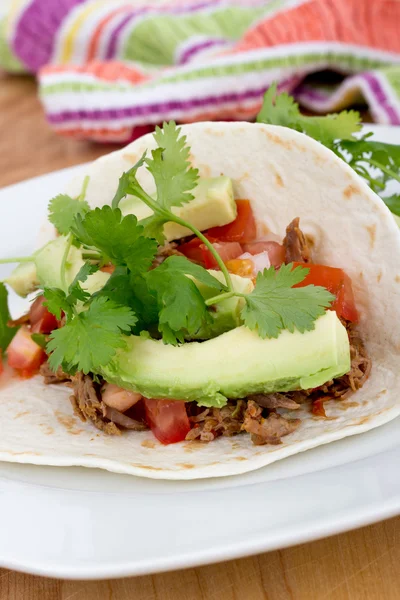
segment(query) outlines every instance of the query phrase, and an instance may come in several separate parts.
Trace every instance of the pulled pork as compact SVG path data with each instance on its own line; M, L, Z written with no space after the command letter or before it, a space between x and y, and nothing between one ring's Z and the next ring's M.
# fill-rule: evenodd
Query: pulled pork
M306 238L299 226L300 219L297 217L290 223L286 229L286 235L283 241L283 245L285 250L285 263L296 262L308 263L312 262L311 257L311 252Z
M73 395L69 396L75 414L84 422L88 420L92 422L97 428L110 435L121 434L120 427L127 429L138 431L142 431L148 429L145 423L132 418L128 415L106 405L101 399L101 383L96 383L90 375L85 375L80 372L73 376L67 375L59 368L55 374L51 369L47 361L40 368L40 372L44 379L45 384L65 384L73 388Z
M178 249L179 243L175 242L166 242L163 246L159 246L158 250L153 262L153 268L155 268L161 264L164 260L170 256L184 256Z
M272 411L266 418L263 415L263 409L253 400L249 400L246 409L242 429L250 433L252 442L256 445L272 444L274 445L282 443L280 438L291 433L300 425L300 419L288 419Z

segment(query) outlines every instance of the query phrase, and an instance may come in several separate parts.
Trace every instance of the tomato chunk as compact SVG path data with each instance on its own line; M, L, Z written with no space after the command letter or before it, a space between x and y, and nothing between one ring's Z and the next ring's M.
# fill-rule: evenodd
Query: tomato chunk
M242 254L243 252L241 245L237 242L216 242L212 244L215 249L218 253L224 263L228 261L236 258ZM212 269L219 268L217 263L214 257L210 251L204 244L200 246L203 254L203 258L204 266L208 269Z
M332 304L331 309L336 311L338 316L352 322L358 322L359 316L355 304L351 279L342 269L322 265L298 263L295 261L294 266L300 265L309 269L309 273L304 280L293 287L303 287L311 284L324 287L337 297Z
M44 296L38 296L32 304L30 308L29 315L29 321L31 325L31 333L39 333L48 334L59 326L56 317L51 313L48 310L43 303L45 300Z
M183 254L190 260L194 262L198 263L204 266L204 256L202 248L203 245L201 240L197 237L194 237L193 239L179 246L178 250ZM211 239L209 240L213 242L217 240Z
M189 421L186 410L185 402L176 400L159 399L161 400L144 398L146 420L154 435L161 443L166 444L175 443L184 440L191 427Z
M0 351L0 376L2 375L4 371L3 360L3 352L1 348Z
M243 248L244 252L247 252L254 255L261 253L265 251L268 252L269 259L272 266L277 267L281 265L285 262L285 251L284 247L280 244L274 241L260 241L251 243L247 244L244 244Z
M234 221L226 225L209 229L207 233L210 236L222 242L238 242L243 243L252 242L256 237L256 225L250 202L247 200L236 200L237 210L237 216Z
M23 377L31 377L38 369L45 357L45 353L43 349L32 340L31 333L26 326L21 326L12 340L7 349L8 365L13 368L18 370Z

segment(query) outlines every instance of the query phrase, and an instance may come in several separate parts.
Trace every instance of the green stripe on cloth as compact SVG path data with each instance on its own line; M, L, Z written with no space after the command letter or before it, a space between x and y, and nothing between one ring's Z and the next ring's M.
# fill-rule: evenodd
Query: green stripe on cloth
M25 72L25 68L21 63L14 55L11 50L9 44L7 40L6 31L6 19L5 17L0 20L0 67L9 72L14 73L20 73Z
M178 46L193 36L203 36L236 40L259 18L282 4L281 0L271 3L268 7L262 6L247 8L237 6L225 7L206 8L202 11L197 11L187 14L162 15L158 16L150 15L140 20L138 24L133 26L124 44L121 58L155 66L175 64L175 54Z

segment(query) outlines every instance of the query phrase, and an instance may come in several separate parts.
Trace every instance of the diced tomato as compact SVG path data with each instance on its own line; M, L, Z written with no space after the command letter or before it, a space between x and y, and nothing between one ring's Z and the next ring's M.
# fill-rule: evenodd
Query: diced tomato
M202 242L198 237L194 237L193 239L185 243L180 245L178 249L183 254L190 260L200 264L204 266L204 255L201 246L202 246ZM215 241L214 239L209 241Z
M1 348L0 351L0 376L2 375L4 370L3 361L3 353Z
M51 313L48 310L43 304L44 300L45 300L44 296L38 296L32 304L30 308L29 315L29 321L31 325L31 333L40 333L47 334L49 333L58 327L58 323L56 317Z
M241 255L243 251L241 245L237 242L216 242L212 244L215 249L218 253L224 263ZM214 269L219 267L213 255L205 245L201 245L200 247L202 251L204 264L207 269Z
M256 225L250 202L247 200L236 200L237 210L237 216L234 221L226 225L212 228L207 231L208 235L222 242L238 242L243 243L252 242L256 237Z
M36 372L45 358L45 353L43 349L32 340L31 333L26 326L21 326L12 340L7 349L8 365L13 368L18 370L23 377L30 377Z
M184 401L162 399L161 400L144 398L146 417L147 422L155 437L163 444L169 444L178 442L184 440L191 427L188 418Z
M111 264L107 264L109 265L104 265L104 266L100 268L100 271L111 274L115 271L115 265Z
M282 265L285 261L285 251L284 247L280 244L276 242L272 241L260 241L247 244L244 244L243 248L244 252L247 252L253 255L256 255L267 250L271 265L276 267Z
M358 312L355 305L351 279L342 269L322 265L298 263L294 262L294 267L299 265L310 269L309 273L304 280L293 287L303 287L311 284L324 287L336 296L336 300L331 304L331 309L336 311L338 316L352 322L357 322L359 318Z

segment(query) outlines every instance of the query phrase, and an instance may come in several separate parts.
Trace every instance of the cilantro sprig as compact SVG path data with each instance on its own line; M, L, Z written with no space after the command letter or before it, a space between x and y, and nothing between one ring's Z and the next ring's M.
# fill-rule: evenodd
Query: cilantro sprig
M286 93L277 94L277 85L273 84L265 94L262 108L257 118L258 122L268 124L285 126L306 134L318 141L330 149L353 168L356 173L367 181L372 190L381 195L382 199L393 213L400 216L400 194L387 195L387 188L389 183L394 180L400 182L400 146L393 145L371 140L372 133L367 133L361 136L357 136L362 126L359 113L353 110L322 116L306 116L301 114L298 105L293 98Z
M241 313L245 325L251 329L256 329L262 338L276 338L283 329L293 332L295 328L302 333L314 328L314 323L317 318L323 315L335 297L323 287L311 285L298 288L292 287L304 280L310 269L299 266L295 267L291 264L282 265L278 271L271 267L258 274L254 290L249 294L244 296L246 304Z
M113 200L113 209L117 208L121 200L128 194L135 196L141 200L152 209L153 215L143 220L144 231L147 236L155 238L161 245L165 240L163 229L166 222L174 222L192 231L206 246L213 256L224 275L228 290L233 291L233 287L230 275L224 263L212 244L195 226L176 215L171 209L175 207L179 207L193 199L191 192L198 182L198 170L191 166L189 160L190 149L186 144L186 136L181 136L181 129L176 126L175 122L163 123L163 128L157 127L153 137L160 146L151 152L151 158L147 158L145 153L132 169L121 176L117 193ZM154 200L143 188L137 178L138 166L145 165L153 176L157 191L157 196Z

